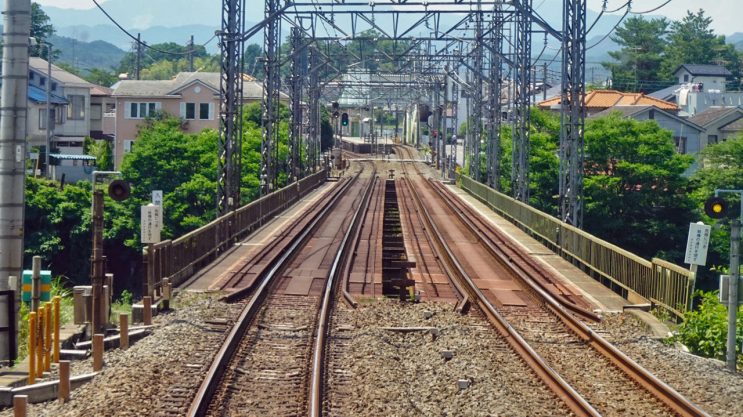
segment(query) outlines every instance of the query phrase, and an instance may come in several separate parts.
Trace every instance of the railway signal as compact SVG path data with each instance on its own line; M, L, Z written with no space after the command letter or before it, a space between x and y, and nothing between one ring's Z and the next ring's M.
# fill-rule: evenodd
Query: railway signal
M348 113L343 112L341 116L341 125L344 126L348 126L349 124L349 118Z
M727 216L729 212L727 202L722 198L718 196L714 196L707 199L704 204L704 210L707 215L712 218L717 219L721 219Z

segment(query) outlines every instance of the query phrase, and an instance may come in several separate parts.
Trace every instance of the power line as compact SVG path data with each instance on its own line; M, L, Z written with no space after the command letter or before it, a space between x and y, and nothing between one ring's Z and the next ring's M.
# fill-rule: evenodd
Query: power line
M646 14L654 12L662 8L671 2L673 0L667 0L659 6L655 8L646 11L638 12L630 12L633 14Z
M146 42L142 41L121 26L96 0L92 0L97 7L110 21L135 42L140 44L146 48L156 52L168 55L179 56L185 56L194 53L197 49L192 47L192 48L186 51L182 52L173 52L161 50L148 45ZM210 39L200 46L204 47L212 41L216 36L216 32Z
M627 8L625 12L619 20L610 31L606 34L597 42L590 46L586 48L587 51L599 45L611 35L618 27L623 21L630 12L631 10L631 0L628 0L623 7ZM621 9L620 7L617 11Z

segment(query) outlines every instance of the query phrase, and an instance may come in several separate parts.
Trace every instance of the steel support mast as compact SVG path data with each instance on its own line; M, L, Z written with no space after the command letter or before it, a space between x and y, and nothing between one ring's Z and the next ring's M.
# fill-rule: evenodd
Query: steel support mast
M563 16L562 65L561 122L559 157L560 161L559 172L559 186L560 216L563 221L581 229L583 221L583 176L584 128L585 110L584 106L585 84L585 72L586 0L564 0Z
M263 114L262 118L263 136L261 148L262 159L261 176L262 194L266 194L274 189L276 178L276 170L275 151L279 148L276 142L278 109L278 99L280 84L280 69L278 53L279 45L279 18L272 17L279 9L279 0L265 0L265 16L267 20L264 32L264 54L265 76L263 88L262 107Z
M515 18L514 43L515 61L514 75L515 90L513 114L512 144L512 185L514 198L524 202L528 202L529 196L529 180L528 176L530 144L530 113L531 55L531 26L532 0L517 0L521 7Z
M222 215L240 206L241 154L242 134L242 89L243 85L242 72L242 60L243 48L242 33L244 29L244 23L243 0L222 0L222 25L220 45L222 56L220 91L221 96L220 119L220 133L218 143L218 190L217 201L218 215Z
M291 33L291 67L290 84L291 114L289 134L289 157L288 182L294 182L303 176L301 159L302 135L302 128L303 124L302 109L303 83L306 66L306 62L301 32L299 28L293 27Z
M500 55L504 54L502 50L503 22L504 20L501 14L496 12L491 23L490 43L493 49L490 54L490 63L488 84L489 88L488 115L487 171L487 185L492 188L500 191L500 178L501 126L501 94L502 68Z
M472 113L467 122L471 124L470 173L471 177L477 181L481 181L481 160L480 156L481 152L482 136L482 111L483 101L482 97L483 85L483 56L484 50L483 41L483 17L481 13L475 14L475 40L474 49L472 79L470 95ZM480 9L480 5L478 1L478 10Z

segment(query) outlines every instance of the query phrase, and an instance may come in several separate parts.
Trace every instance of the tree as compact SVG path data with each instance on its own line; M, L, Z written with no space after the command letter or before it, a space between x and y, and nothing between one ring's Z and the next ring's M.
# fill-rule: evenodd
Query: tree
M47 47L43 45L56 31L50 22L50 18L43 10L39 4L35 2L31 4L31 31L30 36L36 40L36 46L31 49L31 55L43 58L43 59L48 60L48 51ZM55 58L59 55L59 51L52 49L52 57Z
M681 64L711 64L723 61L726 54L725 38L716 36L711 28L712 18L705 16L704 10L700 9L696 14L687 10L687 15L680 21L673 22L670 27L668 48L662 64L662 71L668 79L673 77L673 73Z
M628 18L621 27L617 28L616 33L610 38L622 48L618 51L609 51L609 56L619 62L605 62L601 65L611 71L613 89L621 91L644 92L653 91L666 86L668 79L664 78L660 72L661 63L667 47L666 35L668 31L669 22L664 18L646 20L642 16Z
M96 68L92 68L83 78L88 81L94 84L109 87L116 83L118 80L117 75L110 71L104 69Z
M623 118L618 112L608 116L591 120L586 124L585 139L584 200L585 207L584 226L587 231L630 251L646 257L659 256L672 261L680 261L683 257L688 224L694 217L694 203L688 195L688 181L683 175L693 160L692 156L676 154L670 131L661 128L656 122L651 120L642 122Z
M261 59L263 56L263 48L257 44L251 44L246 47L244 52L245 72L259 80L263 80L265 76L265 70L264 65Z

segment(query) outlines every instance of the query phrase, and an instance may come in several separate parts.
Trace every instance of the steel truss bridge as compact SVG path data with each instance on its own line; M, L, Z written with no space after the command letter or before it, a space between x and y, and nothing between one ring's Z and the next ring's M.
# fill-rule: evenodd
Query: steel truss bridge
M468 123L462 164L470 177L498 190L501 173L501 126L507 122L512 127L511 186L515 199L528 202L530 109L533 99L535 64L532 52L533 37L552 37L561 44L561 112L559 192L561 220L582 227L582 178L585 74L586 0L563 0L562 27L552 27L532 9L532 0L497 1L493 0L372 1L309 1L265 0L264 19L252 28L245 28L246 0L222 0L222 29L219 33L222 58L218 194L219 214L235 209L240 205L242 91L245 42L263 31L263 63L265 74L262 108L261 191L267 193L276 188L278 175L284 172L292 183L319 168L321 104L334 101L404 109L407 118L417 118L416 105L425 104L432 110L431 129L443 132L452 126L456 129L456 112L466 111ZM278 108L280 91L287 91L290 98L289 161L278 161ZM445 134L434 139L431 145L442 167L446 160ZM288 33L288 41L282 46L280 36Z

